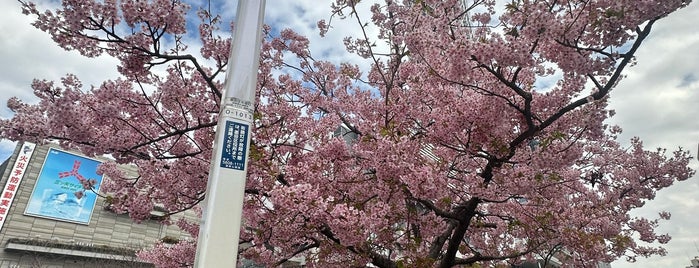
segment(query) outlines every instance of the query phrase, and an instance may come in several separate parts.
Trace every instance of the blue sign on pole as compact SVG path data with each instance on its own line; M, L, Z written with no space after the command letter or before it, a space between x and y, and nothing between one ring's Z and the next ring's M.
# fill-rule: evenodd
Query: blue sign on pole
M247 124L230 121L226 121L224 136L223 150L221 158L220 167L224 168L240 170L244 170L246 160L247 142L247 138L249 127Z

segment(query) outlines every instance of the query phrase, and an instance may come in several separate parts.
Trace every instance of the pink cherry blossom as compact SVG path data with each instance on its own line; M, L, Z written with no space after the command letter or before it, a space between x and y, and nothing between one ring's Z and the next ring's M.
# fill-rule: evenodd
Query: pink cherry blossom
M366 60L370 68L361 70L359 63L336 63L313 56L308 39L290 29L264 29L246 192L240 255L265 266L276 266L293 257L304 257L308 267L413 267L496 266L565 253L560 259L569 267L665 254L665 250L651 243L667 243L671 237L656 232L657 225L671 216L662 211L657 218L632 218L629 212L653 199L658 191L692 176L688 151L646 150L638 137L625 149L617 139L622 128L605 123L615 112L606 107L612 91L656 22L690 3L685 0L510 1L502 9L493 1L388 1L371 6L369 15L356 11L360 1L335 0L332 4L333 13L317 24L321 36L332 30L332 18L355 21L363 34L343 39L347 50ZM35 80L31 86L40 103L28 104L14 97L7 103L15 117L0 121L0 135L15 140L54 142L90 156L107 155L115 159L98 167L106 179L102 188L110 197L112 210L128 214L137 221L147 219L156 204L171 215L190 210L199 211L205 192L224 77L231 39L220 35L225 26L219 16L203 10L193 11L182 1L65 1L57 10L42 11L32 2L23 3L23 13L37 18L33 25L50 34L58 46L91 57L106 54L118 59L122 76L87 88L72 74L59 81ZM198 222L164 219L162 224L175 224L193 236L174 245L158 244L138 255L161 267L192 266ZM199 54L185 54L186 19L198 16ZM549 88L537 88L537 80L561 76ZM87 190L94 183L89 180L82 183ZM120 165L129 165L134 171L126 172Z

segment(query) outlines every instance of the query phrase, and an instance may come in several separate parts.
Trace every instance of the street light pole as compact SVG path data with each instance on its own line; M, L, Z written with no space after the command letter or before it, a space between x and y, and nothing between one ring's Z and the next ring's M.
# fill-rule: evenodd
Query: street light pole
M265 0L240 0L238 6L235 28L224 88L225 92L222 101L216 132L213 155L209 174L205 204L202 216L195 259L195 268L221 267L235 267L237 262L238 245L241 226L243 201L247 168L247 159L250 145L259 59L265 4Z

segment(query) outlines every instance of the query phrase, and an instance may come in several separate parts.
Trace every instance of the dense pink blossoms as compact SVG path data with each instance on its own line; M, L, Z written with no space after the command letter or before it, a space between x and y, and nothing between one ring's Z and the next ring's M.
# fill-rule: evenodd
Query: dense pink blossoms
M504 8L490 0L464 1L386 1L371 7L372 15L355 12L355 1L336 0L332 16L357 21L357 27L376 27L379 36L351 36L344 40L348 50L365 58L372 66L365 74L353 63L337 64L312 58L308 40L290 30L272 31L266 27L259 78L255 126L241 239L253 245L241 251L244 257L271 267L295 256L304 256L309 267L354 267L372 264L378 267L448 267L473 264L496 266L567 251L566 265L584 265L621 258L665 254L665 250L645 242L667 243L669 236L654 232L658 222L670 216L662 211L658 219L630 218L629 211L654 198L656 191L692 176L687 152L646 151L637 138L625 149L615 140L621 129L603 122L614 113L606 108L609 95L654 23L691 1L673 0L508 1ZM0 135L16 140L55 141L90 155L109 154L117 160L99 168L109 179L103 189L110 194L115 211L128 211L135 220L143 220L156 203L173 214L196 208L204 194L230 39L218 36L220 18L199 10L201 55L184 54L185 15L192 11L180 1L65 0L60 10L41 12L31 3L24 4L24 13L38 17L35 26L49 33L61 47L91 57L106 53L119 59L122 77L88 89L72 74L58 83L38 80L31 85L41 102L31 105L12 98L7 105L15 112L14 118L0 122ZM140 255L162 266L192 265L195 244L190 240L171 246L160 245ZM350 142L329 134L343 124L357 138ZM131 178L115 167L127 163L137 166L139 175ZM197 223L165 220L197 235ZM544 77L559 77L552 87L536 88ZM322 35L333 29L327 21L317 23Z

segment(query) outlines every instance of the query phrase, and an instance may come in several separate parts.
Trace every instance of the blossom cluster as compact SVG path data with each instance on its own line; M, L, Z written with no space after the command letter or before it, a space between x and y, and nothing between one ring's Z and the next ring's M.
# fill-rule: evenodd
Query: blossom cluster
M449 267L476 264L491 266L556 254L570 266L666 253L650 243L668 243L669 236L655 232L658 224L671 216L663 211L657 219L630 217L629 211L642 206L660 190L692 176L688 151L646 150L636 137L627 149L616 139L622 128L605 124L615 112L607 108L609 93L624 78L622 74L657 21L690 3L685 0L512 1L501 8L493 1L387 1L370 7L371 14L357 13L359 1L336 0L332 4L334 18L355 20L363 35L343 39L346 49L366 60L371 67L363 71L354 63L324 61L311 55L308 39L289 29L264 28L244 205L241 256L270 267L295 257L304 257L308 267L374 266L379 267ZM124 77L85 89L76 76L68 75L58 83L37 80L31 85L41 102L29 105L13 97L8 104L16 116L0 122L2 137L40 142L53 140L91 156L108 155L116 160L102 165L98 170L107 177L102 189L110 193L113 208L138 220L145 219L156 204L171 214L196 209L204 197L221 95L231 39L219 36L221 18L206 11L199 11L200 55L182 55L185 44L180 42L189 8L181 1L64 1L61 9L41 13L33 3L24 3L24 13L38 16L35 26L49 33L60 46L92 57L105 52L120 60L119 69ZM189 240L173 245L160 244L138 255L163 267L191 266L196 244ZM196 238L197 222L164 220L164 224L176 224ZM536 88L538 79L558 77L552 87ZM321 35L333 30L328 20L317 23ZM125 163L136 168L132 174L118 168Z

